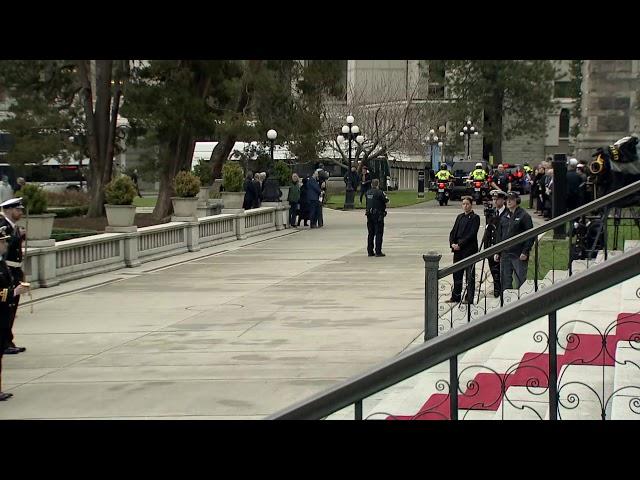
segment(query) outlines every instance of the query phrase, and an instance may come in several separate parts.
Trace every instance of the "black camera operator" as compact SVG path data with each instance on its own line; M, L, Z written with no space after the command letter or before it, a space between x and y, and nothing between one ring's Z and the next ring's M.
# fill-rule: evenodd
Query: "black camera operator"
M492 190L490 194L492 198L492 204L486 203L484 213L485 217L486 229L483 243L484 248L490 247L498 243L498 228L501 221L505 218L506 208L505 204L507 196L506 192L499 190ZM501 292L500 275L500 263L492 257L488 257L489 268L494 282L493 293L494 297L499 297Z

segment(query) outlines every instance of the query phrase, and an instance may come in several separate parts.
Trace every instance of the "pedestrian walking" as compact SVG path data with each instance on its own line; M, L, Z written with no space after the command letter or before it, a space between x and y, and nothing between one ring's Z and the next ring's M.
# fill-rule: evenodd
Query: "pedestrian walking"
M17 227L17 222L22 218L24 210L24 206L21 198L15 198L4 202L0 206L3 210L3 214L0 218L0 226L5 228L5 232L9 237L7 240L7 251L3 256L13 279L13 286L15 287L25 280L24 273L22 269L23 255L23 242L26 237L26 230L22 227ZM23 347L17 347L14 342L13 327L20 298L19 294L14 297L10 311L9 326L5 336L3 336L4 342L0 347L4 350L4 354L17 354L27 350Z
M8 245L7 240L11 240L11 236L7 232L7 227L0 227L0 345L4 345L10 342L11 324L11 319L14 318L13 305L16 300L20 295L28 292L28 285L18 283L17 285L4 258L8 250ZM5 352L3 348L0 348L0 401L5 401L14 395L10 393L4 393L2 390L2 359Z

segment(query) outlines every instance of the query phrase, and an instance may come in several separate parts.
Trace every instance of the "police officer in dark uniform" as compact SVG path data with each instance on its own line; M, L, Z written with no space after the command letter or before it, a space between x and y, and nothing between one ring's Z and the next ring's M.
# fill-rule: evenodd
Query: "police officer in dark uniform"
M386 215L386 205L390 199L379 189L379 179L373 179L371 183L372 188L366 192L366 210L368 234L368 241L367 246L368 256L384 257L386 255L381 251L382 246L384 229L384 218ZM375 254L374 251L374 237L375 239Z
M486 227L484 248L488 248L498 243L498 229L501 221L505 221L507 209L505 204L507 196L506 192L499 190L492 190L490 193L494 204L490 210L485 210ZM489 268L493 278L494 285L494 289L493 293L496 298L500 296L501 291L500 282L500 263L491 256L488 259Z
M14 316L14 310L13 306L19 296L28 291L28 285L16 284L11 272L4 259L8 246L7 240L11 240L11 236L7 234L7 227L0 227L0 344L5 344L8 340L10 332L10 321ZM0 401L4 401L13 396L11 393L2 393L2 358L5 350L0 349Z
M15 198L3 202L0 206L3 210L3 214L0 218L0 227L6 227L6 234L10 237L7 241L8 246L6 254L4 258L12 276L15 287L24 280L24 273L22 269L22 264L23 258L22 247L26 232L22 227L18 227L17 223L22 217L24 209L22 202L22 198ZM19 302L20 297L18 294L13 303L9 324L8 337L4 339L5 343L0 346L4 350L4 354L17 354L27 350L23 347L16 347L12 331Z

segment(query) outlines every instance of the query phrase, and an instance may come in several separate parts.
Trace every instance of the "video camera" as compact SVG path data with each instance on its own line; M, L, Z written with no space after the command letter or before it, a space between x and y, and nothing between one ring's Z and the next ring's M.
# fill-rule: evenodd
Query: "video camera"
M497 210L493 205L492 203L486 202L484 204L484 214L486 221L488 221L497 216Z
M605 195L630 184L640 179L640 164L639 141L637 136L628 136L619 140L612 145L602 148L598 148L592 156L594 160L589 164L590 182L596 186L597 197ZM617 202L613 206L622 207L640 204L640 195L635 194Z

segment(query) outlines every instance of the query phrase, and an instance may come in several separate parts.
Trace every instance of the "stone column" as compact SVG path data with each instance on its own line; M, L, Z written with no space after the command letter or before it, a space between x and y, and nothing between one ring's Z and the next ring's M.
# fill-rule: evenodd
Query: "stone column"
M425 328L424 341L437 337L438 333L438 276L439 262L442 256L435 251L431 251L422 257L425 263Z
M188 250L191 252L200 251L199 238L199 222L195 221L196 222L184 222L186 223L185 227Z

